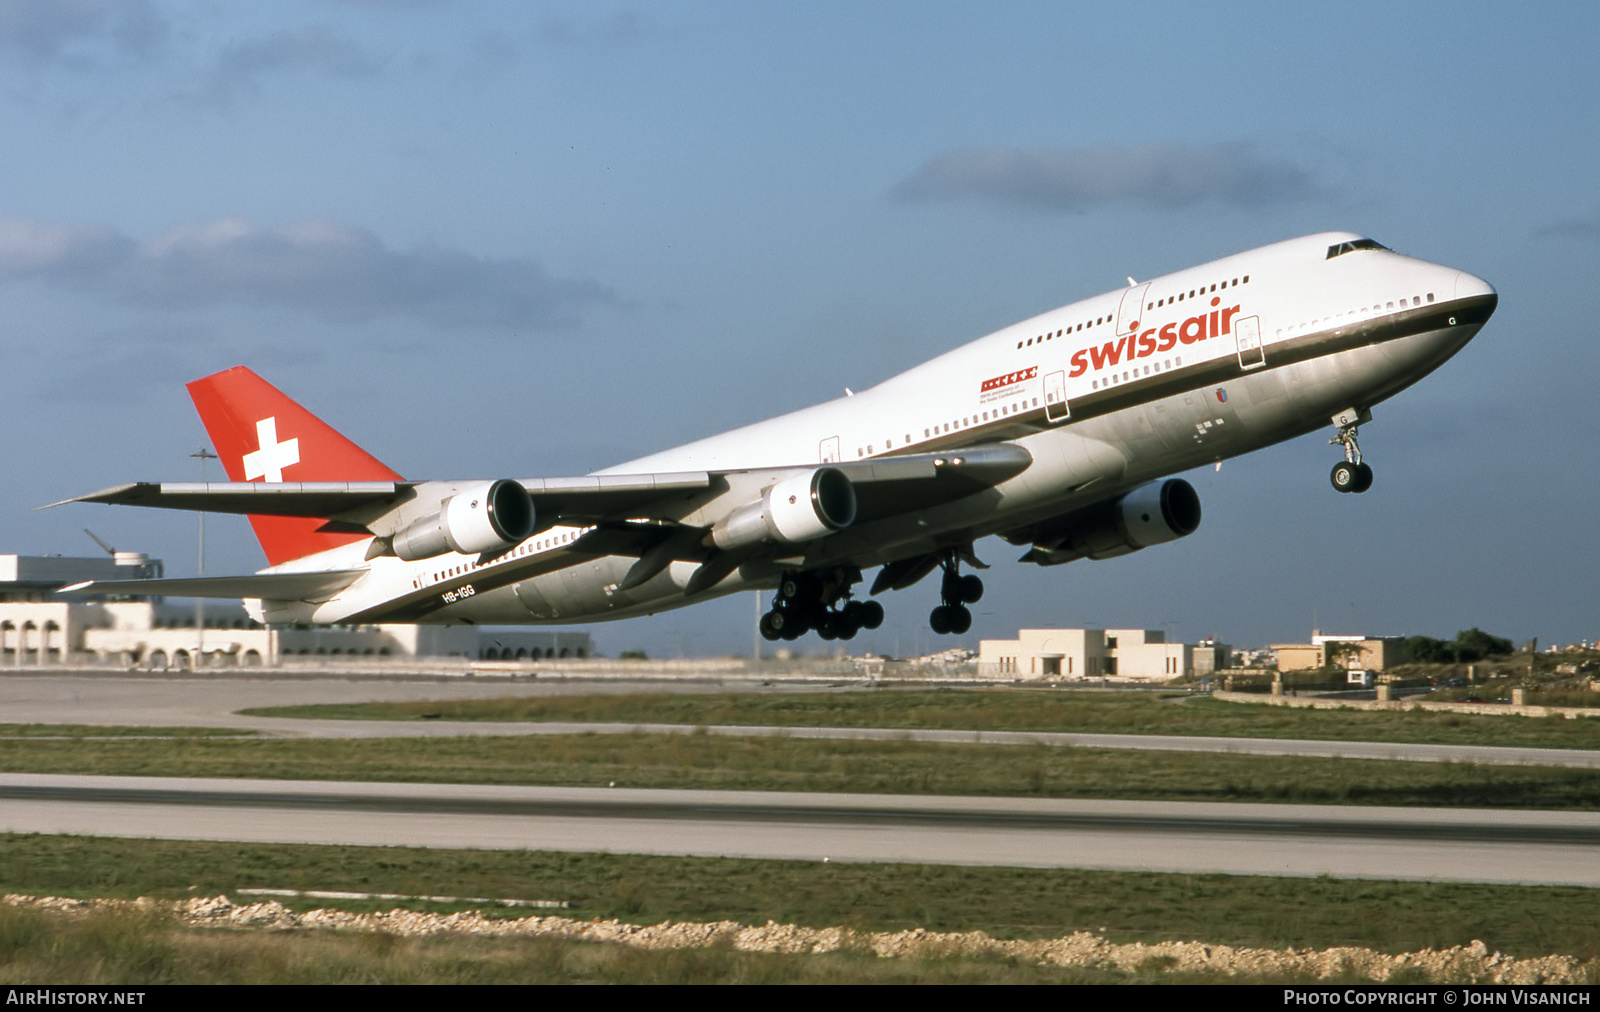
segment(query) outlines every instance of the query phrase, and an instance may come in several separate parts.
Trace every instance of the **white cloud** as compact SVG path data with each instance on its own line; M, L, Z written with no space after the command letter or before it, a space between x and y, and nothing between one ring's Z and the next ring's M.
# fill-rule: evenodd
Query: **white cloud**
M1099 204L1119 202L1169 209L1210 201L1242 206L1259 206L1320 196L1322 192L1306 172L1285 161L1263 158L1244 142L1207 145L1152 145L1134 148L1093 148L1069 150L1004 147L958 149L933 159L895 187L891 195L906 202L940 202L976 199L1033 210L1070 211Z
M76 290L102 292L120 300L152 308L184 308L223 304L278 305L342 322L403 315L441 325L552 329L578 325L585 310L623 304L611 289L595 281L553 277L536 261L526 258L492 259L432 244L405 251L390 249L367 230L327 221L312 221L267 229L236 218L173 229L141 245L108 227L10 219L0 220L0 281L35 279Z

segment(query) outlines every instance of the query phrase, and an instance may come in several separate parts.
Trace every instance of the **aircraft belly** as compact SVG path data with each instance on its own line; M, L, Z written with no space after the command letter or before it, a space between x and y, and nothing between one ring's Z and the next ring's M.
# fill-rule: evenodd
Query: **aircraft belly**
M427 624L446 624L462 621L470 621L477 624L524 624L528 622L529 611L510 585L478 593L464 603L451 605L430 614L426 619Z
M541 585L556 574L548 574L522 581L512 586L513 593L523 607L536 619L551 620L559 618L559 614L540 590Z
M625 573L629 560L610 556L585 560L556 571L531 578L515 585L515 590L528 612L539 618L569 620L585 619L611 611L616 603L607 588L617 583Z
M1162 430L1168 428L1166 412L1158 409L1159 402L1136 405L1107 416L1116 439L1129 460L1130 469L1141 470L1152 460L1168 457L1171 446L1170 435Z

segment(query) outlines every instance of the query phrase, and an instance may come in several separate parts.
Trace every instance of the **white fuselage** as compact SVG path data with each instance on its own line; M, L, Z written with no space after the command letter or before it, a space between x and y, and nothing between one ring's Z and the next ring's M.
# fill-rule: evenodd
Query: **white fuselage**
M476 556L450 555L418 562L376 558L368 575L330 601L317 605L267 602L269 621L381 621L391 601L431 599L432 609L409 620L433 622L570 623L632 616L689 604L711 595L773 586L785 567L848 564L863 568L1024 527L1121 493L1157 478L1257 449L1327 425L1337 411L1367 409L1426 375L1472 339L1493 307L1494 289L1473 275L1378 248L1328 255L1342 243L1367 242L1352 233L1326 233L1267 246L1070 304L988 335L858 393L618 465L598 474L755 470L817 465L1009 442L1028 449L1034 463L1013 478L966 498L845 528L796 550L794 558L739 568L702 595L684 594L696 563L674 562L653 579L628 591L616 589L634 558L569 554L582 530L558 527L537 535L509 554L480 565ZM278 571L365 565L358 544L280 566Z

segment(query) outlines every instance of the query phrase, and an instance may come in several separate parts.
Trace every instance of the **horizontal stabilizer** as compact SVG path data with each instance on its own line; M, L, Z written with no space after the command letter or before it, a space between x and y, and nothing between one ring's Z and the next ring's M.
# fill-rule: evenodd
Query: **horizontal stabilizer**
M71 593L237 599L253 598L284 601L289 600L321 601L329 599L364 575L367 570L339 570L301 573L262 573L249 575L143 580L102 580L90 581L61 588L58 593Z
M376 481L372 482L323 482L285 483L239 482L211 483L142 482L125 484L50 504L56 506L79 502L143 506L222 513L306 517L327 517L395 495L412 483Z

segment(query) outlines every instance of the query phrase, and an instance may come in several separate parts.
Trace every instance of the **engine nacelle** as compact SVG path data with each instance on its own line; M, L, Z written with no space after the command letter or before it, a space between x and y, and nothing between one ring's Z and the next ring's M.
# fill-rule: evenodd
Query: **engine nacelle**
M815 539L849 526L856 517L857 503L853 486L842 472L834 468L824 467L790 476L776 483L758 500L737 509L712 528L711 539L721 549L732 549L764 541L776 541L795 544Z
M1181 478L1144 485L1102 508L1072 519L1070 528L1062 537L1038 540L1024 559L1044 565L1055 565L1086 557L1098 560L1111 558L1189 535L1198 528L1201 518L1200 500L1192 486Z
M415 521L392 537L394 554L407 562L435 557L450 552L477 554L511 547L527 537L535 526L535 508L527 492L517 481L503 480L469 483L441 502L438 511Z

